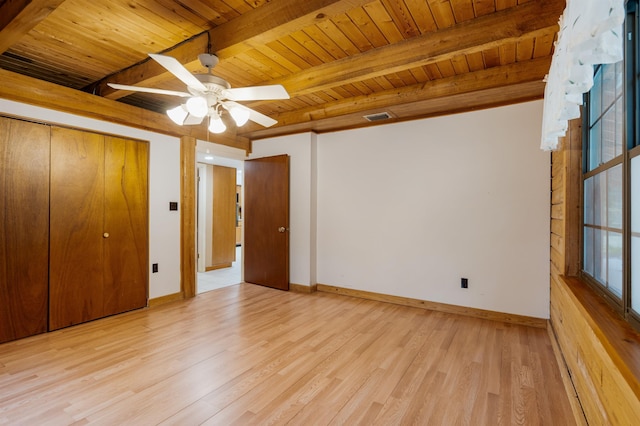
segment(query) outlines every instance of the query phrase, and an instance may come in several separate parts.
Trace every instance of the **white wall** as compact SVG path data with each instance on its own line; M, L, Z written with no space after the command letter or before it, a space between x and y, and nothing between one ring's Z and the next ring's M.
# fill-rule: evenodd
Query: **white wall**
M149 267L154 263L158 263L159 269L158 273L149 273L149 299L180 292L180 211L169 211L169 201L180 202L180 139L157 134L149 133L142 134L137 138L150 140L149 201Z
M549 317L549 155L539 149L542 102L534 102L482 111L358 130L321 135L318 147L318 283L495 311L545 318ZM469 278L469 289L460 289L461 277Z
M180 201L180 147L178 138L96 120L6 100L0 98L0 114L22 117L28 119L93 131L149 141L149 281L149 297L154 298L180 292L180 218L179 211L169 211L169 201ZM159 273L151 273L151 266L154 262L159 264Z
M286 153L291 156L291 271L290 282L305 285L319 283L490 310L548 318L549 176L549 154L539 150L542 102L532 102L518 105L444 117L320 135L304 134L254 141L252 158ZM179 142L176 138L0 99L0 113L150 141L150 264L159 262L159 273L150 274L150 298L179 292L180 279L179 213L168 211L168 201L180 201ZM460 277L469 278L469 290L460 289Z
M291 281L298 284L318 283L495 311L544 318L549 317L548 258L549 236L549 155L539 149L542 102L533 102L506 107L436 118L319 135L305 134L255 141L253 145L254 157L288 153L291 157ZM469 278L469 288L464 290L459 287L461 277Z
M290 282L308 286L315 283L311 278L312 271L315 271L315 245L314 232L312 232L312 219L315 215L315 210L312 214L312 166L315 135L305 133L276 138L253 141L253 151L249 158L257 158L285 154L290 155Z

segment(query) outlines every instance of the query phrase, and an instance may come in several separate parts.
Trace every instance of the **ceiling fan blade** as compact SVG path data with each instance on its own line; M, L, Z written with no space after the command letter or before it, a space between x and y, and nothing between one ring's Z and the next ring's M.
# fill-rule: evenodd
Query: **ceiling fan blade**
M170 56L149 53L149 56L156 61L176 77L186 84L187 86L203 92L208 89L176 59Z
M115 83L107 83L107 85L114 89L119 90L123 90L141 92L159 94L172 96L189 97L193 96L190 93L160 89L141 87L128 85L124 85Z
M277 124L277 120L276 120L250 108L246 108L250 111L249 121L250 120L259 124L265 127L270 127L276 124Z
M186 117L186 118L183 124L184 125L196 125L201 124L205 117L197 117L190 114Z
M250 115L249 116L249 120L250 120L265 127L270 127L276 124L277 120L271 118L257 111L247 107L241 104L231 101L227 101L222 104L228 109L232 106L239 107L249 111Z
M267 85L263 86L253 86L241 88L233 88L225 90L224 93L227 99L234 101L266 100L283 99L289 99L290 97L285 88L281 85Z

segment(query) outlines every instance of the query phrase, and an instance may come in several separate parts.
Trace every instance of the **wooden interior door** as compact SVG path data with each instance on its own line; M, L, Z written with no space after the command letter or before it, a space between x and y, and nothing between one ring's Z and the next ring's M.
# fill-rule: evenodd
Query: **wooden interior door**
M289 156L285 155L255 159L245 161L244 172L245 197L244 202L244 273L245 281L270 287L285 290L289 290Z
M0 118L0 343L44 332L47 328L48 295L49 171L49 149L50 127L8 118Z
M119 313L147 306L148 287L148 143L128 140L114 137L105 137L104 227L102 232L108 234L108 238L103 238L104 248L104 258L103 315L109 315Z
M71 129L52 127L51 132L50 246L50 292L49 329L53 330L98 318L103 316L103 273L104 255L103 251L104 197L104 136Z
M226 167L213 165L213 189L212 193L213 197L212 220L212 252L210 265L207 269L218 269L232 266L232 262L235 261L236 231L236 223L235 219L236 211L236 168Z

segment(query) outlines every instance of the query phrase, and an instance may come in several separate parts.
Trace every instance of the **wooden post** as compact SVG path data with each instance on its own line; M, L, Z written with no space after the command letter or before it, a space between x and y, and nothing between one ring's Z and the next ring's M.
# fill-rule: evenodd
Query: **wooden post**
M566 183L565 186L565 202L564 207L565 211L564 238L565 249L564 270L563 272L565 276L577 276L581 267L580 265L582 241L581 219L582 167L582 123L581 119L576 119L569 122L569 130L565 139L565 144L569 144L564 149L565 160L564 162Z
M196 138L188 136L182 136L180 143L181 190L180 240L181 244L180 254L181 286L181 291L185 298L191 298L195 296L196 290L196 244L195 240L196 226L196 181L195 177L196 163L195 159L196 151Z

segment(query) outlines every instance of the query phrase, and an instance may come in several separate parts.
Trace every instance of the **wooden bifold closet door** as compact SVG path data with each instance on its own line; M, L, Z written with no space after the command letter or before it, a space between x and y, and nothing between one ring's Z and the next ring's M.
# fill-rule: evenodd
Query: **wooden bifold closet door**
M147 300L148 260L148 197L147 192L148 144L75 130L53 127L51 133L49 315L49 329L53 330L129 310L146 306Z
M148 144L114 137L105 137L105 189L104 230L110 233L109 238L104 239L104 276L106 288L103 303L106 316L147 306L148 285Z
M0 117L0 343L47 331L48 286L49 182L49 126Z

